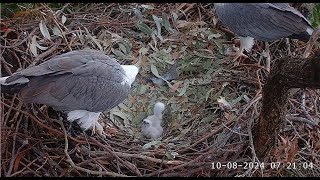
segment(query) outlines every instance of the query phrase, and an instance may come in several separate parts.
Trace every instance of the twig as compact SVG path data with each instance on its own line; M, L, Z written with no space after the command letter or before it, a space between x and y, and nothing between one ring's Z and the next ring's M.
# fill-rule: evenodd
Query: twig
M246 106L242 113L236 118L235 119L234 121L238 121L241 117L242 119L242 117L249 109L253 104L262 98L262 96L263 95L259 94L250 102L250 104Z
M252 67L259 69L262 69L267 71L268 73L268 69L266 67L256 64L241 64L236 66L232 67L234 68L245 67L247 66Z
M270 47L268 42L265 42L265 46L266 46L265 50L266 54L266 70L269 74L270 71L271 61L270 51Z
M312 148L311 147L308 141L306 140L299 134L294 126L291 121L289 121L286 117L286 120L292 127L296 135L303 141L304 141L304 142L307 146L308 148Z
M31 39L31 37L37 29L33 29L35 30L32 30L30 34L27 36L29 37L27 37L21 41L16 44L9 46L5 46L1 44L0 43L0 48L15 48L21 45L29 39Z
M71 50L72 52L72 49L69 43L68 42L68 41L64 33L62 32L65 32L61 29L60 25L61 27L60 22L59 24L55 13L53 13L51 9L46 5L42 3L42 6L48 10L51 14L54 22L61 33L62 36L64 41L65 41L66 44L70 52ZM68 30L66 27L64 28L67 30Z
M318 126L318 123L314 121L309 121L311 120L302 117L298 117L287 115L286 118L291 121L296 121L300 122L307 123L313 126Z
M256 153L253 142L253 138L251 128L252 130L254 119L252 118L249 122L248 126L247 127L249 137L249 141L252 155L252 164L255 164L256 159L258 163L258 164L262 164L261 163L256 154ZM244 174L245 174L249 173L252 169L249 168ZM263 175L263 171L262 167L259 166L261 171L262 177Z
M301 106L300 106L304 113L304 114L309 121L313 122L314 120L313 119L308 112L305 107L306 107L305 100L305 95L306 91L304 90L302 91L301 100Z
M73 168L77 170L82 171L89 174L96 175L104 175L118 177L127 177L126 175L118 174L119 173L110 172L102 171L104 172L98 171L94 171L84 168L78 166L74 164L74 163L68 153L68 138L66 130L62 122L59 121L60 124L64 134L65 141L65 145L64 152L67 158L67 160L66 160L71 166Z
M157 171L156 171L152 173L144 175L147 177L153 176L157 174L161 174L169 171L173 171L173 170L185 167L191 165L196 162L212 153L213 153L213 152L212 148L208 153L202 154L197 157L194 159L190 161L180 165L172 167L173 168L169 168L159 171L161 172Z
M52 132L58 135L64 136L63 135L63 133L55 129L53 129L47 126L41 122L36 118L32 115L19 109L12 107L10 108L15 109L13 110L17 111L25 115L26 115L31 118L31 119L37 123L42 127L49 130L49 132ZM68 135L69 138L79 143L85 143L87 142L83 141L77 139L73 137ZM10 106L1 101L1 105L2 104L5 106L10 107ZM61 121L55 121L59 123Z
M315 29L314 30L307 44L307 46L303 55L303 58L305 58L309 57L310 53L311 52L313 47L320 35L320 26L319 26Z
M70 3L66 3L61 9L56 12L57 17L58 16L62 13L63 13L64 9L70 5Z
M121 152L114 152L117 156L125 158L136 158L141 159L145 161L149 161L157 163L163 163L167 165L179 165L185 163L184 161L171 161L163 160L146 156L139 154L132 154ZM105 155L110 153L103 151L93 151L89 153L96 156L101 155Z
M25 169L29 169L31 171L33 170L28 166L31 166L34 162L38 160L37 158L35 159L26 165L24 166L25 167L20 170L14 173L9 175L9 177L12 177L17 175L23 172ZM40 176L40 175L36 173L35 173L39 178ZM21 164L23 164L22 162Z
M107 144L105 145L101 144L100 142L95 139L91 138L91 140L95 142L95 143L101 147L106 150L118 160L122 163L128 168L134 172L137 174L135 175L142 176L142 175L139 171L136 166L131 163L128 162L123 160L116 155L116 153L107 147L108 145L111 149L111 146Z
M216 129L214 130L213 130L205 136L200 139L188 147L180 150L177 150L177 153L182 154L186 152L187 151L191 150L191 148L195 147L195 146L209 138L216 134L220 132L224 129L224 126L228 126L232 124L234 122L232 119L230 122L229 120L226 124L222 125Z
M39 55L33 60L32 65L35 65L39 60L44 58L53 52L57 49L57 45L54 45L46 51Z
M15 160L16 160L17 156L22 148L29 143L27 142L29 141L23 141L22 145L21 145L15 153L14 150L15 152L16 141L16 137L18 130L19 124L20 126L21 119L19 119L19 121L17 123L15 132L16 132L13 136L13 140L12 151L11 155L12 155L10 162L9 168L7 174L8 177L11 173L13 169Z

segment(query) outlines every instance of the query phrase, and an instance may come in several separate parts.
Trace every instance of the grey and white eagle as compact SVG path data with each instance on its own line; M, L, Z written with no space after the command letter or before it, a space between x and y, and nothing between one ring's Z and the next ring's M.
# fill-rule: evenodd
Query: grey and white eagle
M16 72L10 76L0 78L1 92L19 93L20 98L25 102L32 103L44 104L52 107L56 110L66 112L68 121L72 122L76 120L83 130L93 129L93 133L96 128L98 133L102 135L103 128L97 121L101 112L108 110L116 106L124 100L127 96L139 70L135 65L121 65L114 59L106 55L101 51L89 49L85 49L70 52L56 56L38 65Z
M268 42L287 37L308 41L313 31L313 29L310 23L302 14L287 3L214 3L216 13L222 24L235 33L240 36L240 48L236 55L236 59L241 56L244 49L249 52L254 44L254 39Z

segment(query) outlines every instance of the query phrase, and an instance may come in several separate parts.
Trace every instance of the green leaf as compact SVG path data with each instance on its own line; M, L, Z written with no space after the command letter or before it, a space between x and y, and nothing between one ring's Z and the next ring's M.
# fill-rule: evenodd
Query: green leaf
M175 159L176 156L180 154L179 153L172 151L167 151L166 153L166 157L171 160Z
M202 53L195 51L193 51L194 54L199 57L206 58L214 59L216 57L211 56L207 56Z
M103 51L103 49L98 39L97 39L93 36L89 35L89 36L96 45L98 46L99 50Z
M140 10L136 9L135 8L134 12L138 20L138 23L141 23L143 20L143 16Z
M40 23L39 22L39 27L41 32L44 37L50 40L50 34L46 25L44 21L43 23L42 19Z
M178 15L174 12L172 12L173 20L176 21L177 21L178 17Z
M127 53L126 48L123 44L119 43L118 42L119 48L125 55Z
M154 146L156 148L157 148L161 145L161 141L157 140L154 140L150 142L144 145L143 144L143 148L142 146L143 150L145 150L149 149Z
M157 36L161 41L162 43L163 41L163 37L161 35L161 27L162 19L161 19L154 15L152 15L153 18L157 27Z
M148 52L149 48L142 47L139 51L139 54L144 55Z
M155 47L157 47L157 40L155 34L155 32L151 34L151 36L153 40Z
M233 107L243 99L244 95L242 93L242 95L238 97L235 99L229 101L230 105Z
M190 83L189 84L189 80L188 80L184 82L184 86L182 88L178 88L177 91L179 92L178 96L183 96L186 92L188 88Z
M218 33L213 33L215 34L211 34L208 36L208 40L210 40L214 38L218 38L222 36L222 35Z
M138 86L138 94L141 95L142 95L148 92L148 90L147 86L143 85L142 84L139 88Z
M66 21L67 20L66 16L62 15L61 22L62 20L62 24L64 24Z
M38 56L37 49L36 45L38 44L36 40L37 36L34 35L32 38L32 40L30 44L29 43L29 48L33 55L36 57Z
M161 78L161 76L159 74L157 69L155 65L151 64L151 71L157 78Z
M167 31L171 34L175 32L174 31L171 26L169 21L168 16L166 13L163 13L162 16L163 25Z
M149 35L151 35L153 31L152 30L149 26L144 23L140 22L137 22L137 28L143 32Z
M223 45L220 39L215 39L213 40L215 44L217 47L217 49L220 54L224 54L223 49Z
M37 43L36 46L38 48L41 50L47 50L49 48L47 47L42 46Z
M52 30L54 35L61 37L62 37L62 34L60 30L57 26L54 26Z
M130 44L131 43L126 40L127 39L122 39L124 40L121 40L121 43L125 46L126 50L126 52L130 52L132 48L132 45Z
M131 121L131 123L137 126L139 126L140 125L142 120L149 115L145 112L138 112L133 118Z
M207 91L205 99L205 101L207 101L211 93L212 92L216 89L212 88L208 91Z
M111 50L113 53L114 54L118 57L124 57L125 55L120 51L116 49L112 48L111 49Z
M142 8L153 10L155 8L151 5L143 5L145 4L141 5L141 7L144 7Z

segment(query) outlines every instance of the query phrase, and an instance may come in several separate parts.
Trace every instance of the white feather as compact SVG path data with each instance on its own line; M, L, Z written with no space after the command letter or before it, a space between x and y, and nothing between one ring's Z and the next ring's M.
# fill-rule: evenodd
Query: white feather
M131 86L132 83L134 82L137 75L139 71L139 68L133 65L121 65L121 66L124 70L126 75L125 75L124 79L126 79L120 84L129 84Z
M143 121L142 130L142 134L146 137L150 139L154 139L158 138L162 135L163 131L163 129L160 124L157 123L155 124L154 125L151 119L144 119Z
M98 120L101 113L102 112L95 113L97 112L91 112L84 110L76 110L74 111L70 111L68 114L68 121L73 122L75 120L77 120L77 122L83 130L87 130L87 129L91 128L96 125L97 120Z
M68 121L73 122L73 121L82 117L86 115L88 111L82 110L73 110L75 111L70 111L68 114L68 118L67 116Z
M314 30L310 27L306 27L308 28L306 30L309 35L312 35L313 31Z
M158 116L162 116L162 112L164 111L165 107L165 105L161 102L157 102L154 107L154 115Z
M29 82L29 79L24 77L22 77L14 81L9 83L5 83L6 80L9 76L5 77L1 77L0 80L0 84L5 85L21 84L23 84Z
M254 44L254 38L248 36L246 37L242 37L241 35L240 40L240 46L241 46L248 52L250 52Z

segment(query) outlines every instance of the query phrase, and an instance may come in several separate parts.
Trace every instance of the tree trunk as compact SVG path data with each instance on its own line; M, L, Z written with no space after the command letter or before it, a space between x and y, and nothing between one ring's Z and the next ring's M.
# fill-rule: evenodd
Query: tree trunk
M263 89L263 93L262 108L258 123L253 132L254 136L254 145L256 153L259 159L263 160L264 158L268 156L272 148L275 144L279 131L284 123L287 107L288 90L292 88L320 88L320 51L318 51L314 57L305 59L299 58L285 58L278 60L271 71Z

